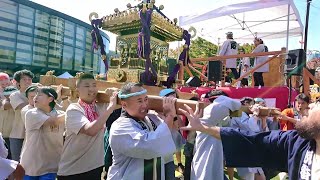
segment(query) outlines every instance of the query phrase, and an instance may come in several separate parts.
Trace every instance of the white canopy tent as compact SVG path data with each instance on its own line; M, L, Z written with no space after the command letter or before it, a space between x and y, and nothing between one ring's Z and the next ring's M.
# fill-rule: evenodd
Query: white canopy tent
M197 31L197 35L211 41L216 44L222 43L226 37L225 33L231 31L234 35L234 39L239 43L252 43L255 36L264 39L262 40L271 39L286 38L286 44L285 41L281 47L288 46L289 37L302 37L304 28L298 11L293 1L294 0L257 0L259 1L254 1L224 6L204 13L195 15L181 16L179 19L179 25L187 29L186 27L191 26L195 27Z

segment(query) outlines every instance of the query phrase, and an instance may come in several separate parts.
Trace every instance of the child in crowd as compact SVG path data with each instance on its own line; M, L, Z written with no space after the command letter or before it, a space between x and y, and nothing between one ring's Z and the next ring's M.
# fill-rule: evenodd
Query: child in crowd
M36 107L26 112L25 119L26 136L21 155L21 163L27 173L23 180L36 180L38 179L55 180L58 169L58 165L61 155L63 146L64 118L64 112L55 109L55 101L58 95L54 89L50 87L39 87L34 98L34 106ZM36 87L28 89L27 93L29 97L33 95L30 94L34 88L36 91Z
M20 157L21 150L23 143L25 135L25 130L24 123L21 118L21 109L28 104L28 100L26 96L25 95L25 90L32 84L32 80L34 76L32 72L28 70L20 70L22 71L17 71L13 76L14 81L15 79L16 85L19 90L10 95L10 103L13 108L15 112L15 117L13 122L13 126L12 130L10 134L10 148L13 161L14 160L19 161Z
M2 92L3 98L0 104L2 104L2 106L0 108L0 131L5 141L8 146L9 151L8 154L8 158L11 158L9 137L13 126L13 122L15 115L15 114L10 103L10 101L9 96L13 93L17 91L17 90L18 89L13 86L9 86L4 88L3 93Z

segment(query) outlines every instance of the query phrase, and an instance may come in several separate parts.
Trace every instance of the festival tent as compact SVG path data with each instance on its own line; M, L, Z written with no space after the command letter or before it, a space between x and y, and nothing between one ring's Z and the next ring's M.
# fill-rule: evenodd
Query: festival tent
M74 77L73 76L67 72L64 72L64 73L58 76L58 78L62 78L67 79Z
M244 3L233 4L214 9L207 12L194 15L183 16L179 17L179 25L185 28L191 26L195 27L198 36L202 37L216 44L221 44L226 38L226 32L233 32L235 40L239 43L252 43L255 36L264 39L273 39L293 37L298 37L302 38L304 28L298 11L293 1L294 0L257 0L259 1L242 2ZM282 47L285 46L289 44L283 43Z

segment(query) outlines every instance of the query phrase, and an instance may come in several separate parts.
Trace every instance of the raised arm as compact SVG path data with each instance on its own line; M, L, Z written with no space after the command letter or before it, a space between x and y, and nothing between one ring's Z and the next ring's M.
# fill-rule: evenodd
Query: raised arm
M180 109L181 112L188 117L189 121L189 125L180 129L185 130L189 130L200 131L207 134L211 135L216 138L222 140L223 148L227 166L232 167L260 167L262 166L269 167L284 171L286 170L288 159L288 147L292 145L295 141L294 139L290 138L290 136L295 138L299 137L294 134L296 132L288 131L289 132L274 131L262 133L252 133L231 128L222 128L214 126L210 127L203 125L199 120L199 115L202 113L198 113L198 108L194 113L191 108L186 105L187 111L185 111Z
M196 131L200 131L204 133L208 134L218 139L221 139L220 132L220 127L214 126L210 127L202 124L199 119L202 113L202 110L199 110L199 106L197 104L196 109L195 113L188 105L184 105L187 110L188 111L186 111L182 109L178 109L188 118L189 122L189 125L185 127L182 127L179 129L183 130Z
M110 98L110 102L108 106L105 111L103 111L101 115L100 115L98 119L92 122L87 123L80 129L80 133L82 133L91 136L95 136L104 126L108 118L114 110L116 106L117 102L117 92L114 92L112 96Z

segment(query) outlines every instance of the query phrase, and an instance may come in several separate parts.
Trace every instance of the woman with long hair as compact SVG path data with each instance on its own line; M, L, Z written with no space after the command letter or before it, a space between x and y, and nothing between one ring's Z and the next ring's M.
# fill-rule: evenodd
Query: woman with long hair
M269 63L266 64L256 70L255 71L253 74L254 82L254 86L259 86L263 87L264 86L263 73L265 72L269 72ZM268 49L266 45L265 47L263 40L259 38L255 38L254 41L255 48L252 53L267 52L268 52ZM255 57L254 65L253 68L254 68L268 60L268 56L257 56L259 57Z

